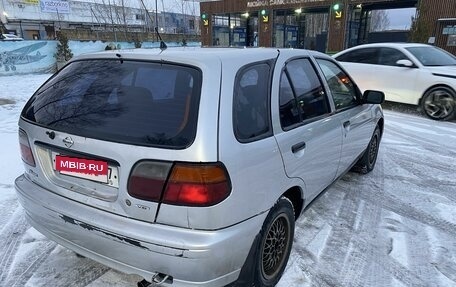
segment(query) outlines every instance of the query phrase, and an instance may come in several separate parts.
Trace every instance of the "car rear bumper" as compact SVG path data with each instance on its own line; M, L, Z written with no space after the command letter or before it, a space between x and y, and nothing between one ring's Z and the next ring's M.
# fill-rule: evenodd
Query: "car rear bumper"
M25 210L27 218L31 225L49 238L66 247L78 253L108 266L126 273L140 275L150 282L152 277L158 273L173 276L173 283L165 286L223 286L237 279L255 237L263 223L266 213L262 214L230 227L214 231L201 231L156 224L134 220L88 206L57 195L44 188L37 185L22 175L16 179L15 184L19 200Z

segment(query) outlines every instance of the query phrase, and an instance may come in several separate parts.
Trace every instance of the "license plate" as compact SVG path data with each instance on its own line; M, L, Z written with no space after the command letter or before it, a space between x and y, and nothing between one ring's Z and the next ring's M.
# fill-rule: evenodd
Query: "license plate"
M58 171L61 174L93 181L109 185L109 186L118 187L118 171L117 167L109 165L106 161L81 158L74 157L57 154L53 153L53 160L54 170Z

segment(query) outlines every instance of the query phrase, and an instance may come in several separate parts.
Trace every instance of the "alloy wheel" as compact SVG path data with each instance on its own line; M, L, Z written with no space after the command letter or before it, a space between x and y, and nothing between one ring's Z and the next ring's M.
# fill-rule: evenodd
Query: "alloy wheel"
M425 99L423 105L424 110L427 115L432 118L437 119L443 119L447 117L453 113L455 103L453 97L449 91L445 89L438 89L431 92Z
M289 243L290 233L290 222L285 214L280 214L274 221L267 232L263 247L262 254L262 272L265 279L269 280L275 276L280 271L287 253Z
M369 165L372 165L375 161L377 156L378 142L378 137L376 136L374 136L371 141L369 148L369 153L368 157Z

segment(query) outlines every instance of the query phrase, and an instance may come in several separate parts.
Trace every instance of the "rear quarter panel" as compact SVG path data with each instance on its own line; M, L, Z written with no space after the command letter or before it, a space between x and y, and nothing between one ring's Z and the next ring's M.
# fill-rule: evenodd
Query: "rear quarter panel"
M229 75L225 74L222 86L222 95L220 104L219 137L219 153L220 161L224 163L230 175L232 183L232 193L229 199L229 207L224 214L233 222L240 221L260 213L268 211L275 203L282 193L286 192L286 185L290 183L284 171L281 155L275 139L272 135L266 138L260 140L247 143L240 143L236 138L233 131L233 107L234 83L237 70L243 65L236 60L224 62L224 71L230 71Z

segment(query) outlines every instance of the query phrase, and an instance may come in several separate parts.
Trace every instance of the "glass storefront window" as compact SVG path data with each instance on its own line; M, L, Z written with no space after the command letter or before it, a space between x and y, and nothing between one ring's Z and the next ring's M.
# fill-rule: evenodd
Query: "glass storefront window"
M299 12L295 10L274 10L273 35L273 46L281 48L299 48L323 51L323 53L326 49L328 22L328 13L321 13L321 11Z
M231 14L225 14L213 15L212 18L213 32L212 36L213 42L213 46L246 46L248 41L247 28L247 18L240 13L233 13Z
M298 35L299 29L298 23L300 22L299 19L302 16L295 13L297 12L290 10L274 10L274 20L273 45L280 48L284 47L289 48L299 48L299 39Z

